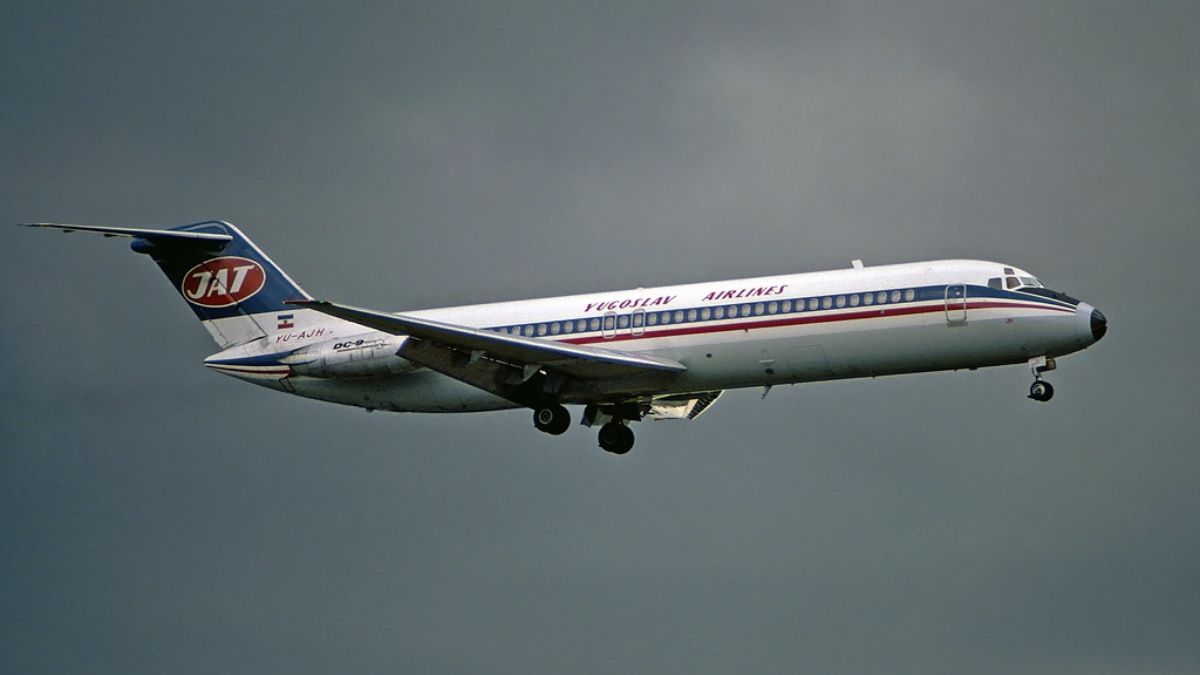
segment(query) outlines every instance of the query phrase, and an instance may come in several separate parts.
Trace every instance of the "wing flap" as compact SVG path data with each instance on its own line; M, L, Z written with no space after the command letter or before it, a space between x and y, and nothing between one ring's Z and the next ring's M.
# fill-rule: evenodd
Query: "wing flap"
M643 354L635 354L546 340L503 334L497 332L413 317L409 315L386 313L323 301L296 300L289 303L299 305L381 331L418 338L474 355L486 355L490 358L514 365L530 367L537 366L579 377L606 377L628 375L653 371L677 374L688 370L683 364L667 358Z
M697 418L704 412L723 394L722 390L660 397L650 402L647 417L658 420L679 419L691 420Z

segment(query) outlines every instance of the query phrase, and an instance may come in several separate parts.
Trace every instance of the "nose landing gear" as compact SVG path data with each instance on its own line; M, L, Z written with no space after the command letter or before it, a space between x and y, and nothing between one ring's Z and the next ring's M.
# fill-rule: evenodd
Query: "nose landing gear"
M1031 386L1028 398L1041 402L1049 401L1053 396L1054 390L1051 384L1043 380L1037 379Z
M1049 401L1054 396L1054 388L1050 383L1042 379L1042 373L1056 369L1056 364L1053 357L1039 357L1030 361L1035 380L1031 386L1028 398L1036 401L1043 402Z

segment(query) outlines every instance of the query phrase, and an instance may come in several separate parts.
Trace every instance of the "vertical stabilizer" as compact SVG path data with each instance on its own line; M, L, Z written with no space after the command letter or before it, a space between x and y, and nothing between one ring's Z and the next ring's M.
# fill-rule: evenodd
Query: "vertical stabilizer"
M137 236L130 246L134 251L148 255L159 265L177 291L222 348L245 343L276 332L280 326L289 327L296 323L296 308L288 305L284 301L311 297L235 226L224 221L208 221L170 229L164 232L226 235L230 240L215 244L210 241L198 246L194 241L166 236Z

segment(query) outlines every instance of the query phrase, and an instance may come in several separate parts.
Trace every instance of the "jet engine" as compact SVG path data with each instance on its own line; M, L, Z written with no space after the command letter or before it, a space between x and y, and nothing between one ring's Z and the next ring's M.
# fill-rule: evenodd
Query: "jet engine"
M321 378L367 378L402 374L417 369L416 365L396 354L407 338L380 332L371 333L341 338L303 347L283 358L280 362L289 366L293 374Z

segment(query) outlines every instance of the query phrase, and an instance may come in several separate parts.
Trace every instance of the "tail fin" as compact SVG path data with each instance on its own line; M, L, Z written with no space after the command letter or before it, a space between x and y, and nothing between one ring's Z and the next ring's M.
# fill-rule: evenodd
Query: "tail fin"
M311 297L234 225L221 221L208 221L169 229L168 232L217 234L232 237L217 250L210 246L180 245L172 239L136 238L131 245L132 250L151 256L220 346L226 348L265 336L276 331L280 315L292 315L297 308L285 304L286 300Z
M164 230L41 223L31 226L56 228L65 231L90 231L108 236L133 237L131 248L136 252L149 255L159 266L220 347L225 348L246 343L294 326L299 310L284 301L311 297L234 225L223 221L207 221Z

